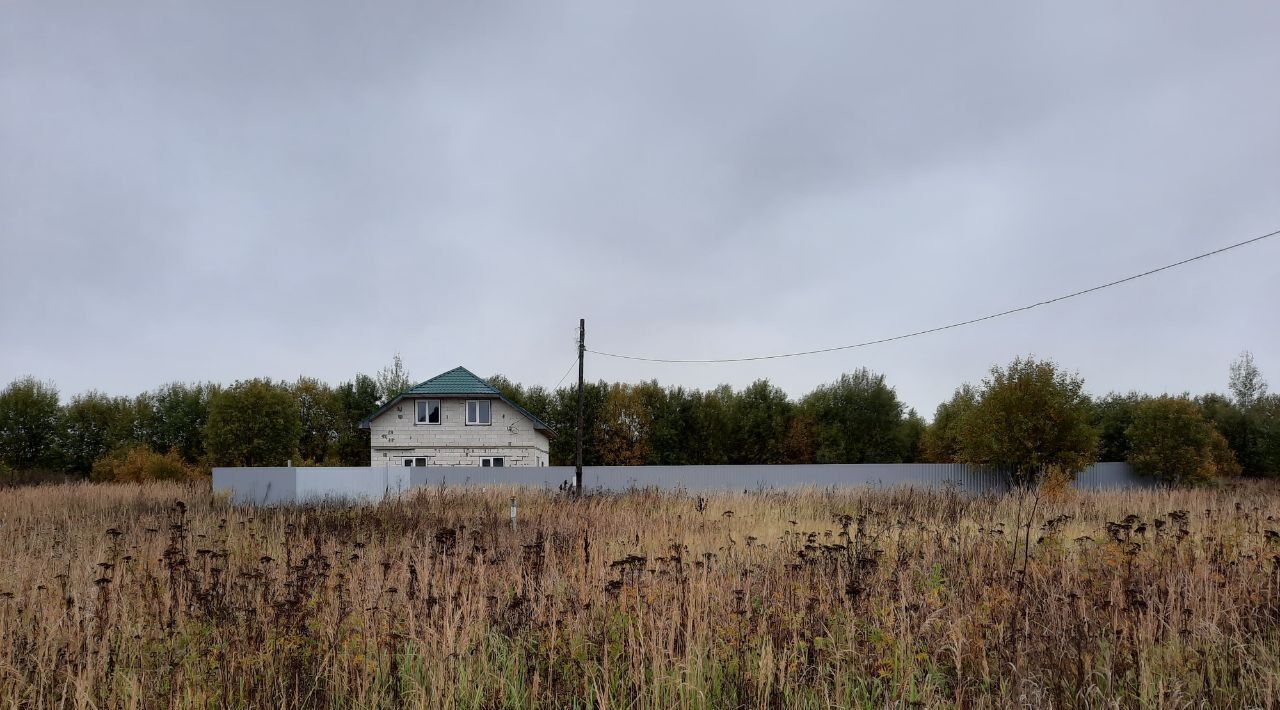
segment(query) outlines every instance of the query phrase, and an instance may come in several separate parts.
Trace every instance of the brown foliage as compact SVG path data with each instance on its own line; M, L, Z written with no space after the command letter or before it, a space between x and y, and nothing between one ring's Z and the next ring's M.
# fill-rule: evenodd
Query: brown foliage
M91 475L92 480L101 482L138 483L150 481L180 481L198 478L202 474L197 466L185 463L175 448L164 454L154 452L145 445L139 444L107 454L94 462Z
M816 462L818 444L817 437L817 427L813 417L805 414L798 414L791 419L783 444L784 454L787 463L796 464L811 464Z
M611 384L597 425L596 442L603 465L640 465L644 463L649 450L649 434L651 422L651 413L643 404L639 387L627 384Z

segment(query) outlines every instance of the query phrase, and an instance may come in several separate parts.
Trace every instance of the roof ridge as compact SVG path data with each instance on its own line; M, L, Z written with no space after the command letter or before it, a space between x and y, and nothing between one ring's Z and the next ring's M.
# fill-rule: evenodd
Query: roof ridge
M472 373L463 366L458 366L454 368L438 374L418 384L423 384L435 381L449 375L457 372L460 370L468 374L475 375Z
M452 369L441 373L417 384L407 389L405 393L413 393L434 384L446 382L456 378L467 380L470 387L486 394L502 394L499 390L490 383L465 367L460 365ZM460 390L461 393L466 390Z
M540 427L551 433L550 426L508 397L500 389L463 366L459 365L407 389L380 408L362 422L363 426L405 396L421 397L434 395L438 396L493 395L510 405L534 424L535 428Z

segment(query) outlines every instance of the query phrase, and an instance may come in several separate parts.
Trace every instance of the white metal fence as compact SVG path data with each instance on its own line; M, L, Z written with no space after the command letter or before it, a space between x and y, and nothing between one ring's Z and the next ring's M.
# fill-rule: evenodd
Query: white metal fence
M1009 482L1000 472L957 464L815 464L811 465L609 466L584 466L584 487L590 490L620 491L635 488L685 489L690 491L784 489L807 486L822 488L860 485L880 487L907 486L927 487L948 486L971 493L1004 490ZM329 499L373 499L398 494L420 486L450 486L514 484L555 489L574 479L574 467L272 467L214 468L213 490L230 492L233 502L267 504L302 502ZM1076 475L1075 486L1082 488L1136 488L1156 485L1153 480L1139 475L1126 463L1095 463Z

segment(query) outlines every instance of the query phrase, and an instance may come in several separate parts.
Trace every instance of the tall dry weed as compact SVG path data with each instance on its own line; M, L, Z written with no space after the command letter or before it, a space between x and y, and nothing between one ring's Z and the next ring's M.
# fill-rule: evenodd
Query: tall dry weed
M572 498L532 489L433 489L382 504L262 508L233 506L201 489L172 482L135 485L84 484L0 490L0 701L7 707L515 707L547 706L730 707L1034 706L1267 707L1280 691L1280 501L1273 486L1252 484L1207 490L1154 490L1042 495L1034 506L1014 495L969 497L953 491L801 490L695 496L649 491ZM521 506L515 526L506 515L513 494Z

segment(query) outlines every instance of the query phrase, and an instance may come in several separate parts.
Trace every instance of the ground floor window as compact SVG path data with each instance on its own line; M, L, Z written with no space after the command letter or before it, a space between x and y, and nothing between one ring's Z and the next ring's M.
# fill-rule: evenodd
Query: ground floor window
M505 463L504 457L483 457L481 460L481 467L503 467Z
M414 466L427 466L427 461L426 457L406 457L403 462L405 467Z

